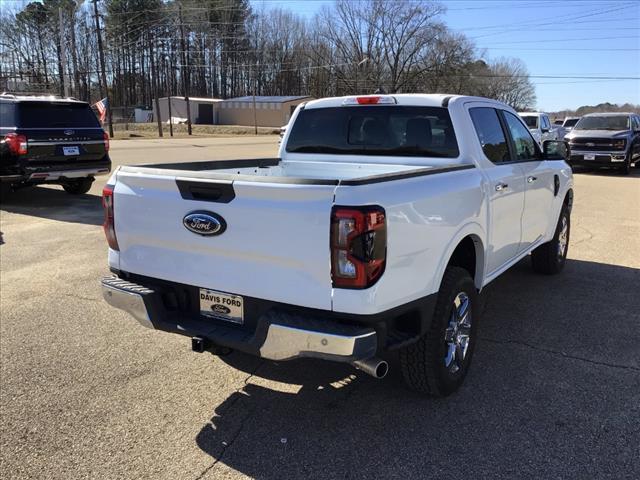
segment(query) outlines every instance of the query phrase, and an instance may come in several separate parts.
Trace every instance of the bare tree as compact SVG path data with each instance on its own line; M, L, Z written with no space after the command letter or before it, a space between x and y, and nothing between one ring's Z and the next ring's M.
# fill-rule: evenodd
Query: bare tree
M443 5L433 0L338 0L326 6L311 21L282 8L264 8L253 10L248 0L102 0L98 4L100 20L105 27L105 57L107 90L113 107L150 105L155 97L173 95L188 91L193 96L230 97L249 94L326 96L369 93L381 88L389 92L432 92L482 95L499 99L520 109L535 104L535 91L524 65L516 59L484 60L471 41L462 34L452 32L442 21ZM20 86L23 90L60 91L62 78L73 80L73 93L85 100L97 101L100 72L92 4L81 0L36 0L0 10L0 80L2 88ZM60 39L58 8L63 12L64 38ZM60 41L71 51L64 59L60 54Z

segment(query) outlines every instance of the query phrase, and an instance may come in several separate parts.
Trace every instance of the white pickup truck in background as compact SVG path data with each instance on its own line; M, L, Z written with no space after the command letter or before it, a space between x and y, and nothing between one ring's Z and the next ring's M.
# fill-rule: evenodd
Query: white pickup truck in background
M403 377L410 388L436 396L448 395L459 387L467 374L476 342L480 310L477 297L483 287L530 253L534 270L550 275L563 269L568 248L573 179L561 142L545 142L543 152L515 111L502 103L478 97L405 94L318 99L299 106L286 130L277 159L198 162L119 167L104 189L105 231L109 245L109 265L115 276L101 280L105 300L114 306L129 312L144 326L191 337L193 350L219 352L229 348L276 361L308 356L352 364L378 378L385 376L389 365L380 357L398 350Z
M559 141L563 140L564 134L564 128L554 125L550 120L548 114L539 112L521 112L519 114L526 124L535 140L536 140L541 147L543 142L549 140Z

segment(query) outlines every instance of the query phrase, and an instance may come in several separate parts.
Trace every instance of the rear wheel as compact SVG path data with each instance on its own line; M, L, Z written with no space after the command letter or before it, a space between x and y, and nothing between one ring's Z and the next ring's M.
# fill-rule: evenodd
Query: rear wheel
M76 195L87 193L90 189L94 180L94 177L88 177L84 178L69 181L69 182L62 185L64 190L68 193Z
M446 396L455 392L462 384L467 374L475 346L477 323L479 315L478 302L478 294L470 274L464 269L457 267L448 267L444 275L430 327L426 334L415 343L404 348L399 352L402 373L406 384L410 389L437 397Z
M554 236L552 240L538 247L531 253L532 266L535 272L552 275L559 273L565 265L570 235L570 217L569 208L565 205L563 205Z

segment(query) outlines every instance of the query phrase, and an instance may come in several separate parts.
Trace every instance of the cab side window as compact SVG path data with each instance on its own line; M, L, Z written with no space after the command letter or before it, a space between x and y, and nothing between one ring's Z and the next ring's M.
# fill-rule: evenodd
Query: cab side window
M519 119L509 112L503 110L503 114L513 141L516 156L516 160L527 160L534 159L539 157L539 151L536 143L529 131L521 122Z
M469 108L469 113L475 128L476 132L484 153L487 158L494 163L510 162L510 154L508 144L497 113L495 109L486 107Z

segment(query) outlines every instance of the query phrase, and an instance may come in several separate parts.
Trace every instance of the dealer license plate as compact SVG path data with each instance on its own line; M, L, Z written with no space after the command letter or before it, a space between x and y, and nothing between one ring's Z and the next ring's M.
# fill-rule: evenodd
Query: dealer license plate
M80 154L78 146L64 146L63 149L63 154L66 156L76 156Z
M243 299L241 296L233 295L211 290L200 288L200 311L201 315L240 324L243 324Z
M595 154L584 154L584 160L595 160Z

